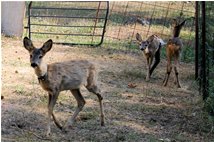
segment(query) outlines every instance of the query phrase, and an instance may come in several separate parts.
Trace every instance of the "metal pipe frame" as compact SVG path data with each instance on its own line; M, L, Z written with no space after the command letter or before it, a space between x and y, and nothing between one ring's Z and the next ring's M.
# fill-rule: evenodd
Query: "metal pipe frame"
M59 15L61 16L52 15L54 16L48 15L33 15L31 12L31 10L41 10L45 9L58 10L70 10L97 11L97 9L93 8L79 8L81 9L75 8L66 8L48 7L33 7L33 3L32 0L29 4L28 9L28 27L27 27L29 31L28 34L29 34L29 38L31 39L33 34L41 34L54 35L58 35L77 36L84 37L88 36L93 38L94 37L101 37L100 42L96 44L91 41L92 42L87 44L83 43L70 43L58 42L54 42L55 44L74 45L83 45L96 46L94 47L99 46L103 43L104 37L104 35L106 31L106 27L109 11L109 2L107 1L103 1L106 2L106 9L100 8L99 7L99 11L106 11L105 16L103 17L98 17L98 13L97 13L96 17L90 16L91 17L83 16L63 16ZM67 25L49 24L41 24L33 23L31 22L31 18L38 18L55 18L76 19L85 19L100 20L104 20L104 22L103 26L99 26L95 25L91 26L73 26ZM32 31L32 26L54 27L58 27L77 28L93 28L95 32L95 29L103 29L102 32L102 34L94 34L96 33L90 34L67 34L63 33L47 32L36 32ZM76 2L78 1L73 1ZM81 2L83 2L82 0ZM97 0L96 2L98 2ZM100 1L99 3L101 3Z

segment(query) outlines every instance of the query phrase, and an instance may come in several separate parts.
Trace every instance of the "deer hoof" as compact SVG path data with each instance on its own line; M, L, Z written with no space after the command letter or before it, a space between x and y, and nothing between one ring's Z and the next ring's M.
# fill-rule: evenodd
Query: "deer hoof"
M146 82L149 82L150 78L146 78Z
M103 122L101 122L101 126L105 126L105 123Z
M52 134L48 131L46 134L46 138L47 136L49 138L51 135Z
M68 133L70 129L71 130L73 128L72 125L68 125L64 127L63 128L62 130L64 133Z

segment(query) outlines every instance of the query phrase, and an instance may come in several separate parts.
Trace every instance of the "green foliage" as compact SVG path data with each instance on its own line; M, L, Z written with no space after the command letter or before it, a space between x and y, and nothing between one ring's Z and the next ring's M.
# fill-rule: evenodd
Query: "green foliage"
M202 92L203 96L207 96L204 103L205 108L208 113L208 121L211 125L213 128L214 124L214 82L214 53L213 49L214 37L214 28L213 24L214 20L214 13L213 9L214 3L212 2L207 2L209 1L205 2L206 14L205 12L206 18L205 24L206 32L206 40L205 47L204 47L201 45L198 47L200 48L199 53L199 61L202 61L202 55L200 51L201 51L203 47L206 51L205 58L206 68L202 68L201 70L205 71L206 75L206 76L202 76L200 77L201 81L202 82L201 87L206 87L201 90L207 89L207 94L204 93L206 92ZM202 15L199 15L199 35L202 34L202 28L200 24L202 24L202 19L203 19ZM202 2L199 2L199 11L202 12L202 7L201 9ZM204 77L207 79L205 84L203 84L204 82L202 81ZM200 45L202 42L202 37L200 37L199 41Z
M209 115L208 116L208 121L211 125L212 126L214 127L214 93L210 93L208 98L206 99L205 104L205 108Z
M187 63L192 62L194 62L194 58L195 60L194 56L194 52L193 48L188 46L184 46L182 50L182 54L181 59L182 61Z
M14 92L18 94L19 95L24 95L26 92L23 85L17 85Z

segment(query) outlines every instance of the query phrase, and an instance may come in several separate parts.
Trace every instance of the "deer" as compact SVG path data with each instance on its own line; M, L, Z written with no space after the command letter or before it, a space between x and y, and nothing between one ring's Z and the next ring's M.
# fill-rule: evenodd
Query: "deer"
M149 81L152 74L154 70L160 62L161 47L165 45L166 44L161 38L154 34L148 37L147 40L143 40L140 34L138 32L136 35L136 38L138 42L140 50L142 50L146 59L147 63L147 72L146 81ZM154 59L155 58L154 64L153 61ZM153 64L152 66L152 62Z
M101 92L97 83L97 74L95 65L87 60L74 60L47 64L42 61L47 52L51 50L53 43L51 39L45 42L41 48L36 48L28 37L25 37L23 40L24 48L29 52L30 56L30 61L31 67L33 67L36 75L38 79L40 85L44 90L48 92L48 115L47 132L46 136L50 136L51 132L51 127L52 117L56 126L64 132L68 132L73 125L75 121L75 119L83 108L86 102L80 91L80 86L85 86L88 91L94 94L98 97L100 109L100 116L101 126L105 126L104 118L103 105ZM61 91L65 90L70 90L77 102L77 106L72 116L68 118L67 122L63 127L56 118L53 112L54 107L57 101L57 99Z
M172 38L169 39L166 46L167 65L167 68L165 76L163 83L163 86L167 86L168 81L172 68L172 64L171 62L174 57L174 65L175 79L174 84L178 85L177 86L177 88L181 88L181 87L178 76L178 65L180 61L179 60L181 55L181 51L183 46L183 43L180 37L179 38L180 32L186 21L185 19L183 22L179 23L177 19L173 19L172 24Z

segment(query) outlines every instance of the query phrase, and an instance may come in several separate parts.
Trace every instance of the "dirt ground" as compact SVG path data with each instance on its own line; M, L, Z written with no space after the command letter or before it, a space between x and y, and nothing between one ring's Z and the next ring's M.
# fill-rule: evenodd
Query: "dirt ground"
M199 96L197 89L197 85L194 79L194 64L181 63L179 72L182 89L177 89L173 83L173 74L170 78L168 87L163 87L162 84L166 68L166 62L163 58L148 83L145 81L146 73L146 67L145 60L142 54L128 52L128 53L105 47L99 48L74 47L58 45L54 45L51 51L46 55L45 60L48 64L58 61L64 61L74 59L86 59L95 63L99 68L99 81L104 99L104 103L106 122L106 127L100 126L99 115L99 106L97 97L91 94L83 87L81 91L86 100L86 104L83 110L78 117L74 126L68 133L63 133L52 123L52 136L48 139L45 137L47 120L47 93L39 86L38 81L33 69L30 67L28 51L23 48L22 39L1 37L2 47L2 94L4 98L1 102L1 141L5 142L14 141L26 142L33 141L101 141L115 142L119 141L154 142L158 141L171 142L210 142L214 140L214 135L211 131L211 127L203 110L201 96ZM76 106L76 101L69 91L65 91L61 93L54 110L56 116L63 125L73 113ZM35 43L36 47L40 47L43 43Z

